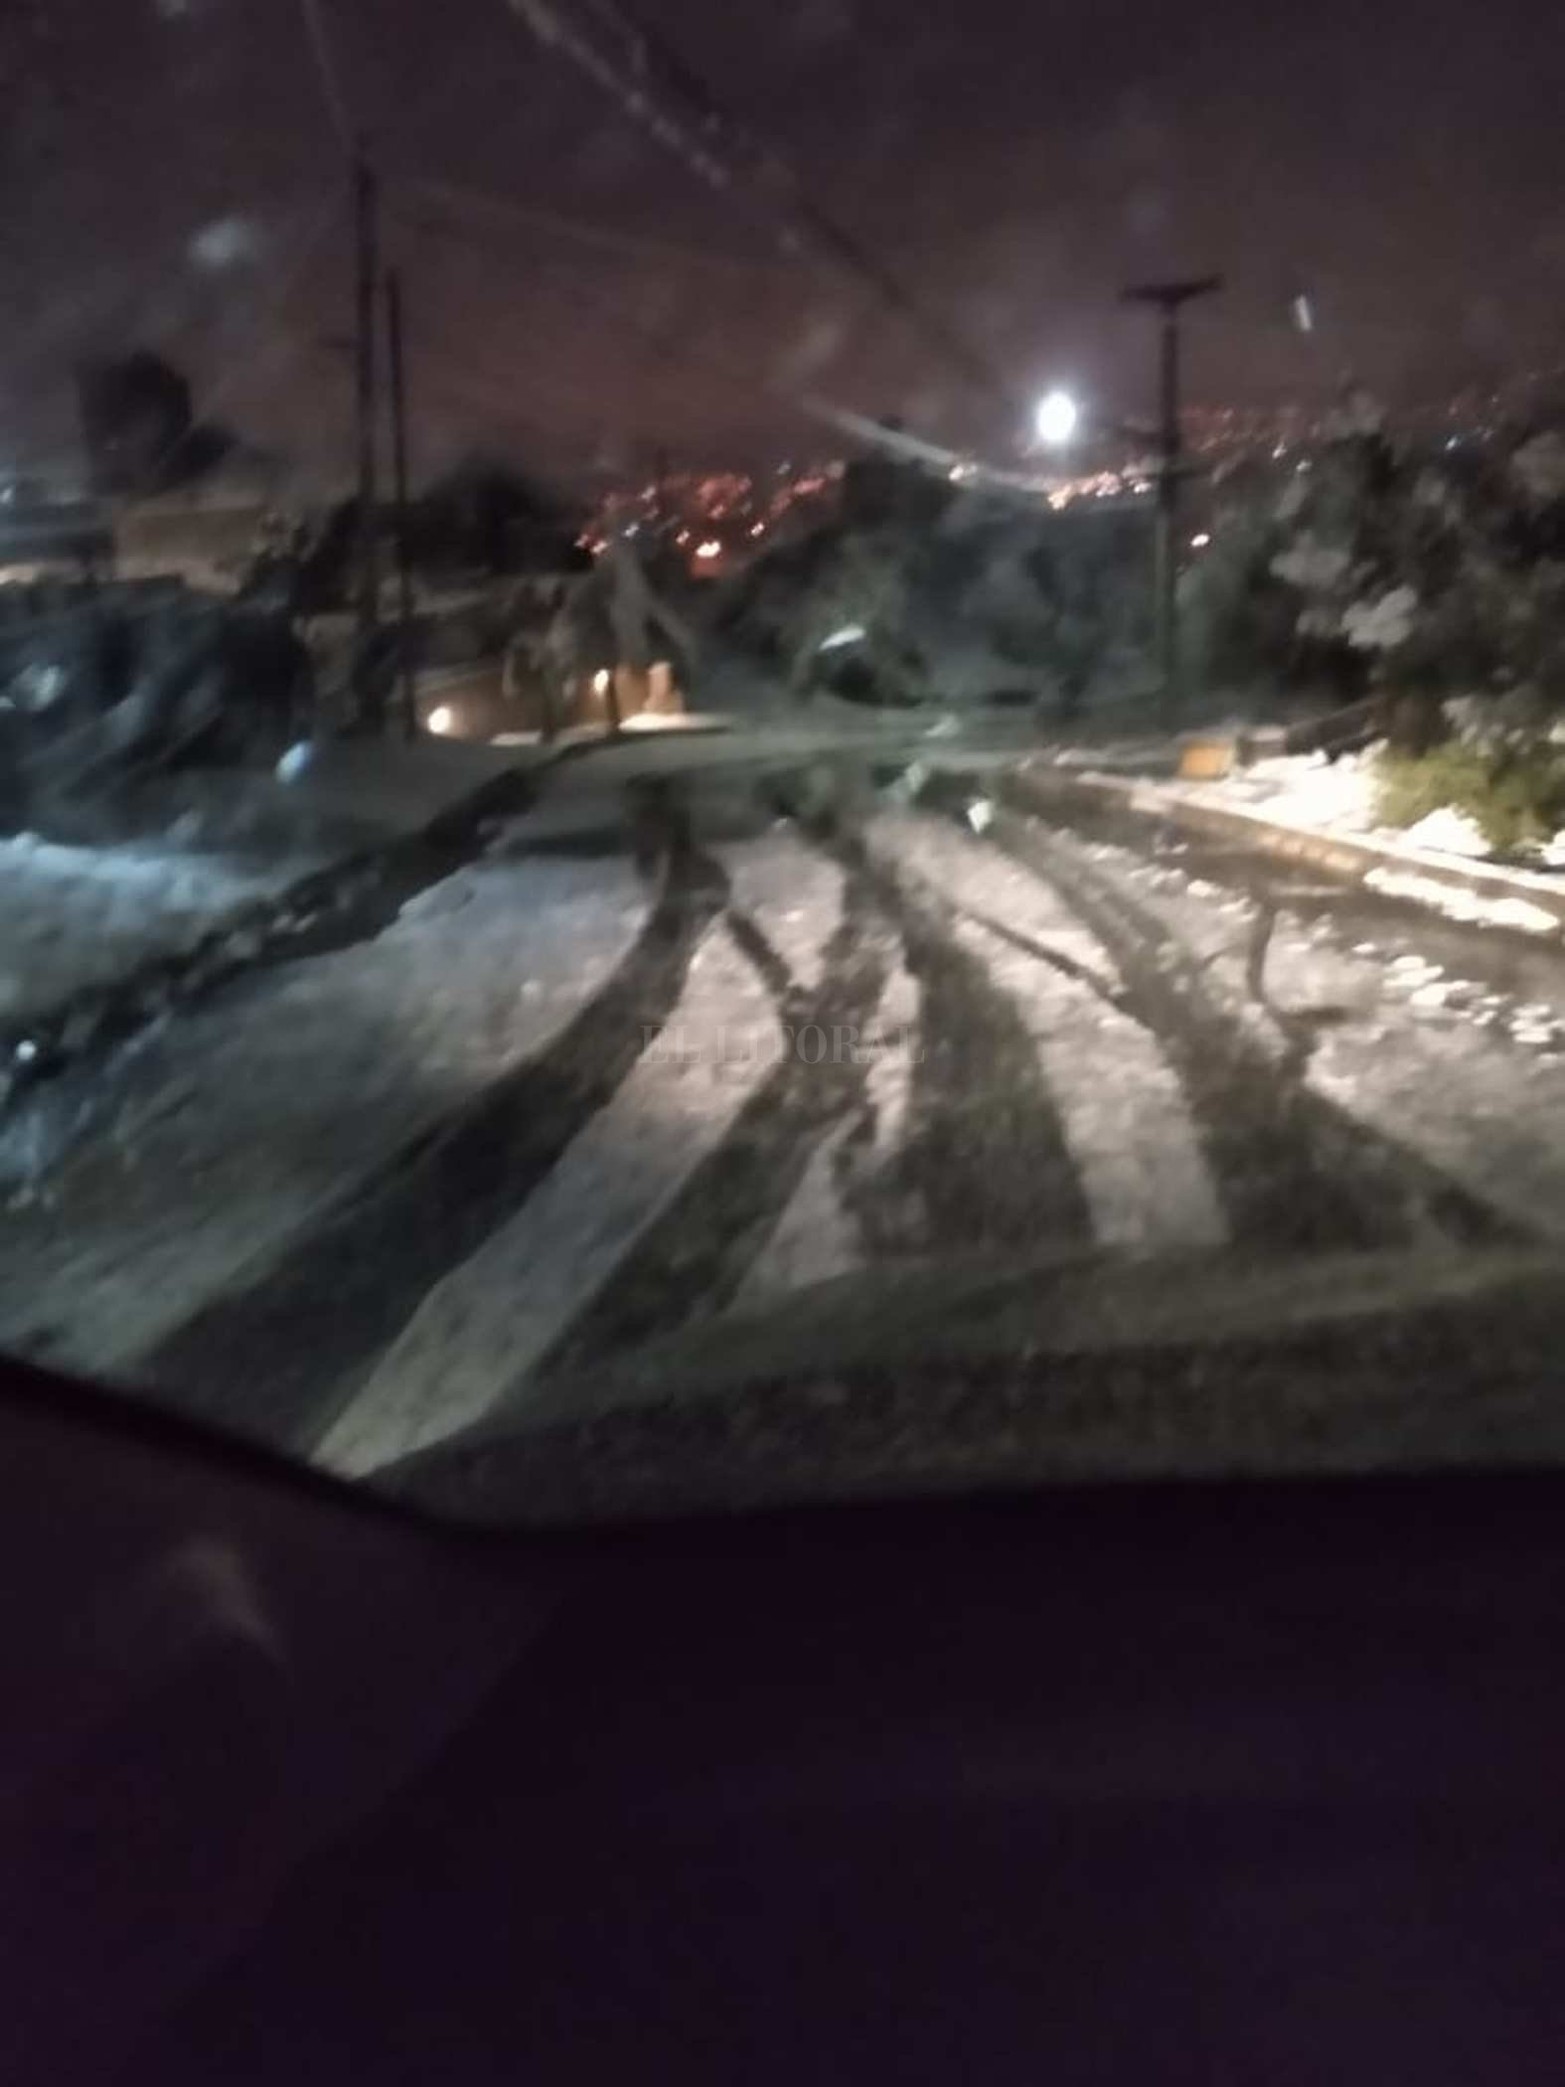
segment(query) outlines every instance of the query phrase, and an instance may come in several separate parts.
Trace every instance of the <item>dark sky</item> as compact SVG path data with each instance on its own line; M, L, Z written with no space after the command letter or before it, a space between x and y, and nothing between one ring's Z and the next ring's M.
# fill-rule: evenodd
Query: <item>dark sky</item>
M1222 269L1231 290L1192 330L1191 395L1242 402L1321 392L1347 366L1390 395L1422 398L1513 367L1565 359L1565 37L1547 0L1319 0L1315 3L1003 0L643 0L645 11L736 111L777 145L815 196L1024 393L1063 377L1118 411L1145 407L1150 365L1145 326L1114 301L1127 276ZM1003 442L1006 423L861 290L778 258L756 218L703 188L558 55L539 49L503 0L320 0L342 99L373 136L388 182L388 242L407 278L419 453L425 464L486 439L557 470L645 461L659 440L694 460L808 445L786 395L803 382L863 411L900 410L937 437ZM337 146L299 0L11 0L0 21L4 211L0 224L0 459L49 455L71 441L70 366L82 354L146 342L187 367L211 412L334 473L346 462L347 221ZM1322 325L1310 340L1287 329L1287 299L1301 283L1313 291ZM517 207L459 206L434 184L455 184Z

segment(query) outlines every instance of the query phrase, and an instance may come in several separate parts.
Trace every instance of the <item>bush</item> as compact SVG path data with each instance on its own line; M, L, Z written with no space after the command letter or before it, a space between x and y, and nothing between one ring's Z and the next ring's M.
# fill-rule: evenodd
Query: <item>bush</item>
M1494 849L1507 852L1549 840L1565 823L1565 749L1541 741L1523 748L1492 749L1452 740L1416 757L1383 750L1377 761L1377 807L1380 818L1389 826L1408 827L1444 806L1469 814Z

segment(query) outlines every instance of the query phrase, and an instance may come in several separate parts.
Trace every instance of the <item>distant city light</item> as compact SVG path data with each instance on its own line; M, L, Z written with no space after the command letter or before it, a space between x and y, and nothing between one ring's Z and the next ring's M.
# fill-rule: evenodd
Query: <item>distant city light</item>
M609 670L601 669L594 673L592 685L595 693L601 696L608 692L611 678Z
M437 735L449 735L453 732L456 721L455 714L451 707L443 704L437 706L430 711L427 718L427 727L430 732Z
M1191 548L1198 550L1208 547L1211 542L1211 535L1206 532L1200 532L1191 537Z
M764 523L758 522L751 526L750 533L752 538L759 537L764 534L765 527Z
M1035 431L1040 441L1055 448L1069 443L1076 431L1080 415L1078 405L1068 392L1057 389L1045 394L1035 409Z
M721 554L722 546L719 541L708 539L699 544L696 549L695 554L698 560L709 561L718 558Z

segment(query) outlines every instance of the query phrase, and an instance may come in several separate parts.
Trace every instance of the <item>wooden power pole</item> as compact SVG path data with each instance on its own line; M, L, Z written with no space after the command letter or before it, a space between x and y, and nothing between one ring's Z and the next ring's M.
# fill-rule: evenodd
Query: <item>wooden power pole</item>
M409 741L417 736L411 558L408 513L408 460L403 317L400 275L394 268L386 273L385 291L392 440L394 521L398 593L398 649L400 729Z
M1180 560L1180 483L1185 472L1180 405L1180 315L1184 304L1219 291L1223 279L1212 277L1132 286L1123 293L1126 300L1151 306L1160 313L1159 402L1159 463L1154 561L1154 610L1161 697L1166 716L1172 717L1179 709L1181 689L1177 588Z

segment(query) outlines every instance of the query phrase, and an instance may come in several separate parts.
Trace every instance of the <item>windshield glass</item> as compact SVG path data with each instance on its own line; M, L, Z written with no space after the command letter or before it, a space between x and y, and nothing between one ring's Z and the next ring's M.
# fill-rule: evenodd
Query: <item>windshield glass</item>
M1565 427L1555 21L1538 5L1206 6L1159 23L1111 6L1051 16L980 2L459 0L439 14L359 0L140 0L87 18L20 5L0 25L8 201L0 421L0 1347L458 1515L549 1519L1072 1478L1551 1461L1565 1195Z

